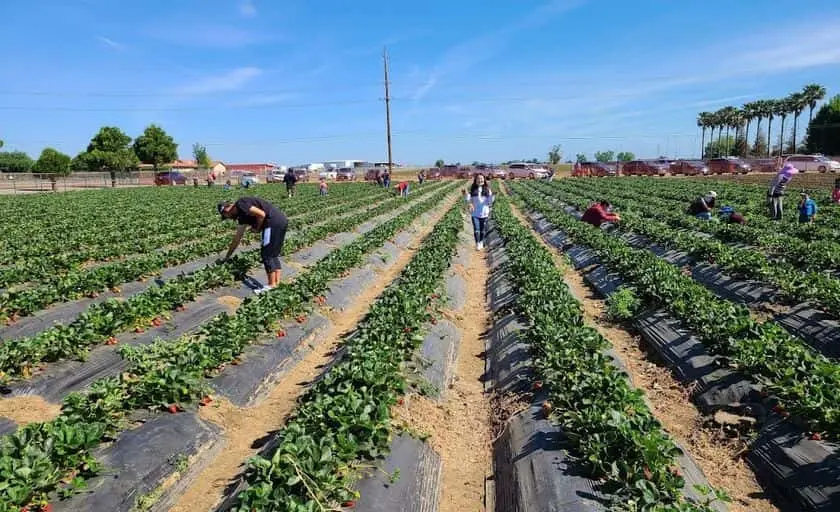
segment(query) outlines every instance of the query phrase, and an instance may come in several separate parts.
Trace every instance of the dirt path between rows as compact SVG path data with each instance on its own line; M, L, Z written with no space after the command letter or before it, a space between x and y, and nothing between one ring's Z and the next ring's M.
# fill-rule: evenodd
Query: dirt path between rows
M535 233L536 237L552 254L556 263L563 273L565 282L582 305L586 322L594 327L610 342L629 373L633 386L644 391L654 415L662 424L665 430L682 446L703 472L712 486L726 491L733 500L728 509L734 512L770 512L779 510L769 500L750 469L739 455L743 448L742 442L721 437L714 431L703 426L703 417L690 400L690 392L678 382L667 368L651 362L641 339L620 325L607 321L605 301L598 298L590 287L586 285L582 275L569 266L562 252L544 241L540 235ZM512 209L518 219L530 228L531 224L513 204Z
M4 398L0 399L0 417L8 419L21 426L36 422L47 422L56 418L60 413L62 405L50 403L38 395L28 395Z
M324 341L310 351L285 374L281 382L261 404L251 408L238 408L226 400L221 400L212 407L201 408L202 418L222 426L225 444L221 451L195 479L193 483L170 510L170 512L191 512L197 510L213 510L223 497L224 489L240 475L248 458L256 454L258 450L255 444L283 427L288 416L296 406L297 400L307 389L307 384L322 373L324 365L330 362L343 334L352 330L367 313L370 305L399 274L406 266L417 251L423 238L429 233L457 198L453 198L441 204L431 218L420 218L410 227L416 231L412 242L387 270L383 271L356 299L353 304L339 315L334 315L332 325L326 335L319 338Z
M490 404L481 379L484 372L484 337L491 323L485 292L489 271L485 253L472 251L467 266L455 265L452 269L466 281L466 302L461 315L446 315L460 329L462 336L455 364L453 385L443 392L441 403L419 396L412 396L394 410L397 419L415 430L429 435L428 442L441 457L442 465L440 512L486 511L485 483L491 472L491 455Z

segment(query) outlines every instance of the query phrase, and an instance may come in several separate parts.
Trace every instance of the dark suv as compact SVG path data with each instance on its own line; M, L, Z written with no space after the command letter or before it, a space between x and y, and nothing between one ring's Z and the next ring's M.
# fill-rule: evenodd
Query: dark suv
M712 174L745 174L751 171L752 169L751 165L739 158L735 157L723 157L721 158L713 158L708 161L709 173Z
M665 176L669 171L668 166L658 161L634 160L623 164L621 168L621 174L625 175L650 176Z
M186 176L179 172L175 171L164 171L162 172L158 172L155 176L154 183L159 186L168 185L185 185L187 181Z

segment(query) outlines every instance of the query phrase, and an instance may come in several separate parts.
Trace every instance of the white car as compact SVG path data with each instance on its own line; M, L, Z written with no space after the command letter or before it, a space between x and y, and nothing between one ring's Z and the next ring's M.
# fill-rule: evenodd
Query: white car
M259 179L254 172L244 172L240 177L239 181L241 186L250 186L255 185L260 183Z
M283 183L285 172L284 170L273 170L267 177L267 183Z
M333 168L328 168L330 169L324 169L319 172L319 178L323 178L327 180L336 180L337 176L337 170Z
M836 172L840 171L840 162L828 158L822 155L792 155L786 158L785 163L789 163L801 171L815 171L823 173L828 172Z

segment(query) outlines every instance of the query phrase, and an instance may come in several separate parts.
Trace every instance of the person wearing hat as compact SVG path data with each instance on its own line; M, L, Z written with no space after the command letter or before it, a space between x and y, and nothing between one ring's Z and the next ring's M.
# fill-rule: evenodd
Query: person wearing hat
M260 293L272 289L279 283L281 265L280 258L288 225L288 220L284 213L266 200L256 197L243 197L234 202L227 201L217 204L217 210L223 219L235 219L239 224L226 254L222 261L229 259L239 245L246 230L250 226L253 232L261 233L261 257L267 276L267 285L255 292Z
M800 193L799 214L799 223L813 223L818 209L816 202L811 198L807 192L804 191Z
M712 220L712 209L714 208L717 195L716 191L710 191L707 195L696 198L689 207L689 213L700 219L707 220Z
M773 220L781 220L783 212L783 198L785 189L792 179L792 176L799 171L792 164L786 163L780 170L769 186L767 196L770 215Z

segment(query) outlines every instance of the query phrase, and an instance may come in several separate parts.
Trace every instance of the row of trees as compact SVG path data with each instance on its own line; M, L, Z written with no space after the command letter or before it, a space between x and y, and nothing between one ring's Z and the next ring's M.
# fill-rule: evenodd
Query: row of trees
M625 162L635 160L635 154L631 152L616 152L612 150L605 151L596 151L594 154L595 161L605 163L614 161ZM588 157L583 153L577 153L575 161L578 163L583 163L589 161Z
M24 151L0 152L0 171L11 172L30 172L66 175L73 171L104 171L114 173L135 169L140 163L152 165L155 171L178 158L178 143L159 126L152 124L146 128L141 135L133 139L118 128L109 126L102 127L91 140L86 149L73 158L53 148L45 148L37 160L32 160ZM211 162L205 146L198 144L193 144L193 156L199 168L210 168ZM0 149L4 144L0 140Z
M750 154L754 156L771 156L772 126L774 119L780 119L779 142L777 148L780 155L786 150L791 153L796 152L801 147L797 143L797 130L799 117L807 107L809 111L809 141L815 138L812 136L813 113L817 103L825 98L826 90L821 84L808 84L800 91L779 99L763 99L744 104L741 108L726 106L714 112L700 112L697 117L697 126L702 129L701 146L703 157L714 157L732 154L743 156ZM787 148L785 148L785 122L790 115L793 119L792 135ZM753 148L748 148L749 132L752 121L756 121L756 139ZM706 146L705 137L707 128L711 130L711 138L713 141L716 129L718 134L717 142ZM767 119L767 137L766 142L762 137L761 123ZM731 140L731 145L723 142ZM729 136L732 129L733 139ZM743 143L737 143L742 137Z

